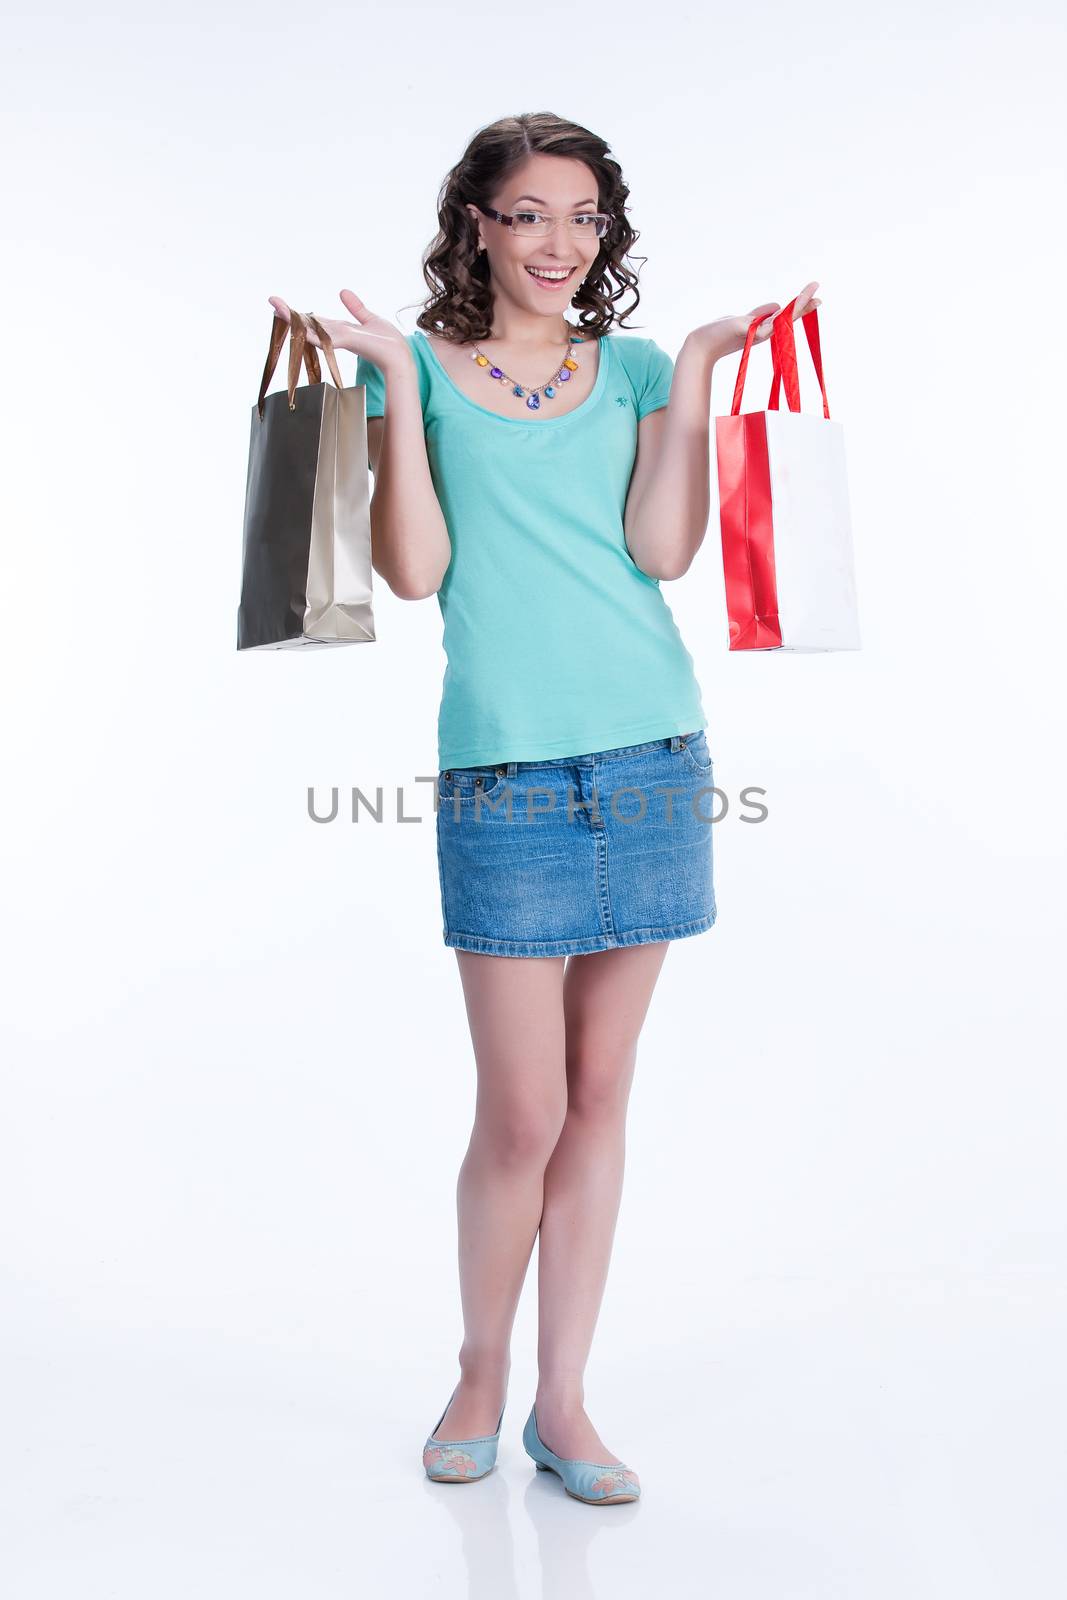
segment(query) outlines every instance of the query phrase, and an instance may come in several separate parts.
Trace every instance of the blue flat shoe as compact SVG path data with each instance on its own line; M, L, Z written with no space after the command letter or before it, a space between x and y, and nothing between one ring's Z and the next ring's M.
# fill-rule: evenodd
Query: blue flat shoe
M640 1497L641 1489L637 1473L623 1463L603 1464L559 1457L544 1445L537 1432L535 1410L532 1406L523 1434L523 1444L527 1453L536 1463L538 1470L556 1471L569 1495L590 1504L609 1504L633 1501Z
M472 1439L440 1441L434 1439L433 1435L441 1424L455 1394L455 1390L423 1447L423 1461L427 1475L435 1482L459 1483L476 1481L489 1473L496 1463L502 1420L506 1404L502 1407L495 1435Z

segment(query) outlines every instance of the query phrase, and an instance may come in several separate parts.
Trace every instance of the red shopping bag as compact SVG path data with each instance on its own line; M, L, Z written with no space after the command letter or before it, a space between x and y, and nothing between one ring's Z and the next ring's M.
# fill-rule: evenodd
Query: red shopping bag
M823 417L802 413L793 322L795 299L775 316L771 336L773 379L767 410L741 414L740 408L758 317L751 322L740 361L730 415L715 417L722 548L731 651L778 649L803 652L860 649L843 429L829 418L816 307L802 317L822 395ZM788 410L779 410L779 393L784 383Z

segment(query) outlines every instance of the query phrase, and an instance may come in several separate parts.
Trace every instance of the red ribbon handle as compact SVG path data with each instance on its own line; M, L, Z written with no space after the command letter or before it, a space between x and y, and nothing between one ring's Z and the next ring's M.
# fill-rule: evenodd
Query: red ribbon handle
M787 403L791 411L800 412L801 406L793 318L796 297L774 317L771 332L773 379L767 409L779 410L780 387L784 380ZM816 307L812 307L802 318L822 396L824 418L830 419L823 369ZM735 384L730 415L739 416L750 355L758 326L766 317L756 317L749 325Z

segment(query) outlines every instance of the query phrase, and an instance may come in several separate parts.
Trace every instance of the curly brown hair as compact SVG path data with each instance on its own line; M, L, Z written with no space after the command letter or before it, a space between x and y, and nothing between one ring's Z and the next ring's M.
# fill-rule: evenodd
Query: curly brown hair
M624 262L631 246L639 237L626 218L629 189L607 143L585 127L546 111L504 117L478 131L444 181L438 199L439 231L422 258L423 274L432 293L416 319L417 326L459 344L491 338L493 299L488 261L477 249L478 229L466 205L487 206L511 172L532 154L543 153L580 160L590 167L597 180L598 208L613 218L596 258L571 302L579 312L578 326L586 338L599 338L632 314L640 300L636 275ZM629 289L633 303L620 312L615 305Z

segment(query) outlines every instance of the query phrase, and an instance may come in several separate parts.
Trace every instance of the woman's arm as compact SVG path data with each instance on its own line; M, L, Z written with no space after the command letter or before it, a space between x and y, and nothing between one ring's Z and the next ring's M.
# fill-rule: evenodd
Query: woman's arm
M385 416L368 420L368 445L374 485L370 508L372 547L372 565L401 599L422 599L438 591L452 556L451 542L429 469L418 379L414 358L408 354L406 364L392 361L384 374L386 386Z
M645 416L638 424L638 448L625 506L624 529L627 546L636 565L651 578L671 579L681 576L689 567L705 536L710 509L710 466L709 439L712 374L717 355L717 348L691 334L685 341L675 363L668 405Z
M780 304L772 301L756 307L745 316L722 318L697 328L687 336L675 364L668 404L639 421L638 450L625 507L624 528L627 546L637 566L650 577L673 579L686 573L705 537L710 509L710 400L714 365L720 357L743 349L752 320L760 322L753 343L769 339ZM814 294L819 282L811 281L792 302L794 321L822 303Z

